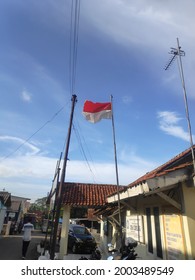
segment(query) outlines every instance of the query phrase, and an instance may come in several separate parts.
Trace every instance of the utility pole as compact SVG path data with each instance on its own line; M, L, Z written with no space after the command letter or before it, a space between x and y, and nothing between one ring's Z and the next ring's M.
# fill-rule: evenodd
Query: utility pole
M74 112L75 104L77 101L77 97L76 95L72 95L72 100L71 98L72 104L71 113L67 139L66 148L64 156L63 167L61 172L61 176L60 183L58 191L56 198L56 209L54 225L53 236L51 244L50 259L52 259L53 260L55 256L55 252L57 236L58 226L60 215L61 206L62 202L63 192L63 188L65 180L66 171L66 167L68 158L68 154L70 142L71 132L72 128L73 116Z

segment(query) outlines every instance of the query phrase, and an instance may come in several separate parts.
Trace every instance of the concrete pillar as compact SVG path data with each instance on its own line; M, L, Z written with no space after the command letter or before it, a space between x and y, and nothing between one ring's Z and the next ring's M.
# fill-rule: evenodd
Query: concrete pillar
M104 237L104 230L103 227L104 229L104 224L103 220L101 220L100 225L100 238L103 239Z
M5 233L5 236L8 236L10 232L11 223L13 222L9 221L8 221Z
M61 233L60 246L59 259L63 260L64 255L66 255L68 251L68 235L69 227L70 211L70 206L65 205L63 209L63 219Z
M107 252L107 237L104 233L104 222L105 221L101 220L100 227L100 243L99 245L104 254L108 253Z

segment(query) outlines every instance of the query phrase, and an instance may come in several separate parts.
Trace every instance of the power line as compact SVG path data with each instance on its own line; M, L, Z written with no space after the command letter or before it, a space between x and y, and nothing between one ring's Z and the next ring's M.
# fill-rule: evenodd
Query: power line
M81 152L82 153L88 167L90 172L91 172L93 179L94 183L96 182L95 175L92 169L88 160L82 144L82 142L78 129L77 130L74 124L73 127L73 128L78 141L78 142Z
M66 105L65 105L59 109L51 118L47 121L38 129L29 137L23 142L14 150L6 156L3 158L2 158L0 162L1 162L12 156L14 154L23 146L27 143L28 143L30 139L43 129L56 118L59 113L63 110Z
M69 63L70 79L70 92L71 96L73 94L75 90L76 72L77 57L78 43L78 32L79 28L80 8L80 0L72 0L71 11L71 19L70 40L70 59ZM64 109L65 105L59 109L53 116L29 137L13 151L3 158L0 162L1 162L13 155L15 153L23 146L34 136L45 127L48 123L52 122L55 117Z

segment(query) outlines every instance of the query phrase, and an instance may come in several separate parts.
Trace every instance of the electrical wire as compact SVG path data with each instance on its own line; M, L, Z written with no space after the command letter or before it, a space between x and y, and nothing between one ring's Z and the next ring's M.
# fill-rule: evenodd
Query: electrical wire
M76 125L73 125L73 129L75 133L76 137L78 141L79 146L82 154L86 162L87 166L88 167L90 172L91 172L93 178L93 182L96 183L97 181L95 177L96 177L92 169L88 160L82 144L82 142L78 129L74 126Z
M47 121L38 129L29 137L20 144L17 148L7 155L0 160L0 162L1 162L12 156L14 154L22 147L27 143L28 143L30 139L31 139L39 132L43 129L57 117L57 114L58 116L60 112L64 109L66 105L65 105L59 109L51 118Z

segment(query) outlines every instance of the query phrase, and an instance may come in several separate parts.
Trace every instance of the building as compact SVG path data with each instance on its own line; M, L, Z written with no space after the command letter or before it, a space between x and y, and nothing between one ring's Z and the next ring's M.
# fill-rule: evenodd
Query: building
M4 222L5 234L8 235L8 234L12 234L17 231L18 231L18 227L25 213L27 213L27 211L30 205L29 198L14 196L12 194L10 200L11 202L8 208L7 206Z
M5 191L1 191L0 194L0 234L4 233L3 232L3 228L4 220L6 216L6 214L7 208L11 206L11 194Z
M131 183L128 187L120 192L120 200L122 215L122 224L126 243L130 237L138 241L137 254L143 259L173 259L178 260L189 259L195 259L195 194L194 173L192 159L191 149L187 149L169 161ZM118 196L116 193L111 195L107 198L109 204L101 211L96 214L104 216L110 221L117 222L117 207Z
M23 215L23 214L27 213L28 210L30 205L29 198L15 196L11 195L11 204L9 208L7 210L7 220L11 219L10 218L15 221L20 220L20 219Z
M62 259L65 254L67 254L68 233L70 220L71 216L71 209L77 207L81 208L82 207L92 209L98 209L104 207L107 203L107 196L117 191L117 185L102 184L76 183L70 183L66 182L68 183L64 183L63 188L62 200L63 218L60 243L60 251L59 258ZM48 203L50 203L50 198L48 198ZM119 187L122 189L125 187L121 186Z

